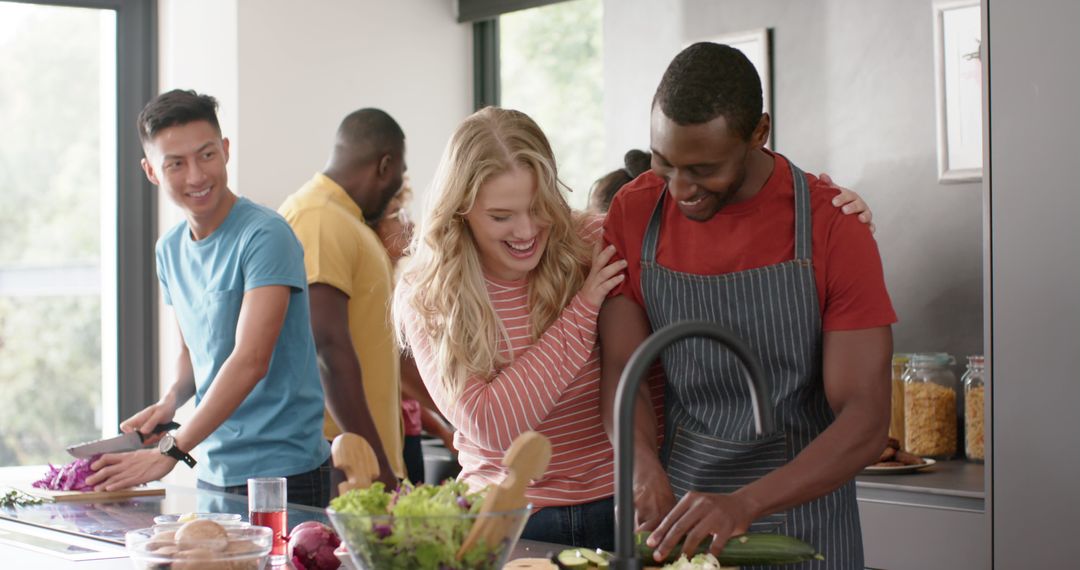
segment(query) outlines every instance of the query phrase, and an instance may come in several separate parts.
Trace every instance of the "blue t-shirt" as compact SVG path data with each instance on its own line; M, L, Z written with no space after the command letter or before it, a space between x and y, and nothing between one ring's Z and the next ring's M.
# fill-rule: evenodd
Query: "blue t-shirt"
M197 473L199 479L217 486L243 485L249 477L286 476L307 472L320 466L329 457L329 446L321 434L324 403L309 315L309 306L302 247L285 220L275 212L240 196L221 225L207 238L194 242L186 222L181 223L160 238L156 247L157 269L165 304L173 306L191 358L196 386L196 407L200 403L225 360L232 354L244 292L262 286L283 285L291 287L287 314L272 355L268 371L234 413L194 450L202 456Z

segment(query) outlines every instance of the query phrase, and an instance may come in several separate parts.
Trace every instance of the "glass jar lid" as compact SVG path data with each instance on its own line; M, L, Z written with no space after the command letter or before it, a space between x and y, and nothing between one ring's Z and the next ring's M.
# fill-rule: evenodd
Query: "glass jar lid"
M911 356L911 366L931 366L944 367L955 364L955 358L951 355L947 353L916 353Z

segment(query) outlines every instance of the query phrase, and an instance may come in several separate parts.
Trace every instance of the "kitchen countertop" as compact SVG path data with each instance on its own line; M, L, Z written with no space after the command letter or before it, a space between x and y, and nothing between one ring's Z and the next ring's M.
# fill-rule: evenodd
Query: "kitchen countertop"
M856 478L856 488L858 500L884 503L899 504L980 512L984 512L985 490L985 465L959 460L940 462L923 470L905 474L881 475L861 475Z
M0 560L3 560L2 567L6 569L33 568L44 568L62 570L130 570L133 564L126 556L106 559L78 561L69 561L59 557L5 544L0 541ZM511 556L511 560L522 558L545 558L551 553L562 549L562 546L524 540L520 540ZM0 537L3 537L5 531L21 525L5 519L0 519ZM267 570L291 570L291 566L267 566ZM65 538L60 532L50 531ZM123 551L122 547L117 546L118 550Z
M154 516L165 513L202 512L235 512L247 516L247 497L175 485L165 485L166 495L124 499L107 503L77 502L52 503L29 507L0 509L0 568L37 568L87 570L110 570L129 569L133 566L124 553L123 531L152 526ZM39 537L42 541L39 545L50 544L56 547L72 545L124 555L117 558L75 561L5 543L18 535ZM0 468L0 489L6 490L9 485L21 486L39 477L46 470L43 466ZM545 543L520 540L510 558L542 558L564 547ZM306 520L315 520L330 524L323 510L290 503L288 513L288 526L292 527Z
M79 501L50 503L17 509L0 508L0 559L4 568L69 568L78 570L131 569L132 565L122 545L125 531L153 526L153 517L159 514L193 512L231 512L247 516L247 497L175 485L165 485L165 495L140 497L102 502ZM18 536L23 541L28 534L42 539L40 545L61 548L65 545L122 554L120 558L75 561L53 554L41 553L4 542ZM27 483L40 477L47 469L42 466L0 468L0 490L9 487L25 487ZM329 523L322 509L289 504L288 519L290 527L309 519Z
M246 514L246 497L166 484L166 496L144 497L90 506L85 503L49 504L40 508L0 509L0 557L5 568L68 568L78 570L113 570L132 568L127 557L98 560L73 561L3 543L5 531L18 532L29 524L34 525L36 533L66 542L77 542L122 551L122 547L102 540L122 538L121 530L151 526L154 514L188 512L234 512ZM919 472L896 475L863 475L856 478L858 501L973 512L984 512L984 465L962 461L944 461ZM32 480L44 472L44 467L0 467L0 486ZM511 558L544 557L561 546L520 540ZM322 510L290 504L289 527L305 520L327 521Z

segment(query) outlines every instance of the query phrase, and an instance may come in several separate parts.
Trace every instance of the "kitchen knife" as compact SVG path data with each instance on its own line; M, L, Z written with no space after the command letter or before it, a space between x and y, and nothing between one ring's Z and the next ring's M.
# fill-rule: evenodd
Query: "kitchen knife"
M71 455L77 458L88 458L99 454L131 451L143 448L144 435L137 430L130 433L125 433L117 436L79 444L71 446L66 449ZM171 421L156 426L151 433L156 434L180 428L180 424Z

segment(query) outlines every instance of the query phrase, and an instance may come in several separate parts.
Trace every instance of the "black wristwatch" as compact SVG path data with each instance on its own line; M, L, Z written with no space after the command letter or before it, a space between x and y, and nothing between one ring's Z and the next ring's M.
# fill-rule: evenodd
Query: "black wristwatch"
M175 437L171 434L167 434L162 437L158 444L158 449L161 454L171 457L186 464L191 468L194 468L197 462L191 455L183 451L176 446Z

